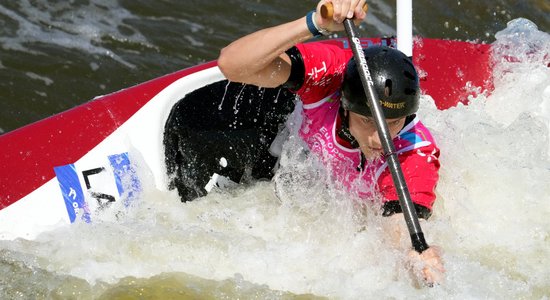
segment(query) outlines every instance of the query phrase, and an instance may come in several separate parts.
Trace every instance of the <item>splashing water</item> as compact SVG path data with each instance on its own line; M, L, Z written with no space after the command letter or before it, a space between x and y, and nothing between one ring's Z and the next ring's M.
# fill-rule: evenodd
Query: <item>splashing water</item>
M114 295L142 295L154 297L193 295L197 297L290 299L300 294L341 299L388 298L461 299L544 298L550 295L548 260L550 256L550 209L548 202L550 175L549 153L550 87L550 37L528 20L518 18L496 36L495 55L494 91L471 99L471 104L440 111L425 97L419 113L441 147L441 179L437 189L438 197L432 218L422 225L428 242L443 248L447 273L445 283L430 289L418 287L404 266L405 252L390 246L383 229L383 219L372 209L358 212L340 189L324 184L324 170L316 161L303 155L303 146L292 134L284 146L281 169L273 182L259 182L230 191L216 191L196 201L180 204L176 193L162 193L145 185L143 197L128 209L114 218L105 217L92 224L78 223L43 234L34 240L0 241L0 270L11 276L1 279L0 297L51 298L59 297L108 298ZM298 125L300 120L289 120Z
M439 198L436 209L437 223L442 222L428 231L442 239L438 243L445 246L451 269L449 278L467 271L458 280L461 285L482 292L481 285L492 286L495 292L508 290L516 296L500 296L516 298L520 297L535 298L550 294L549 273L543 262L550 258L550 229L548 197L550 190L547 183L550 179L549 148L550 112L547 108L550 97L550 35L538 30L535 24L525 19L517 19L509 23L507 28L496 35L497 41L493 44L495 65L494 76L494 91L490 95L480 96L469 105L438 112L429 106L424 108L425 124L431 128L442 149L441 161L442 165L441 182L438 188ZM486 271L492 279L482 277ZM471 278L471 282L463 280Z

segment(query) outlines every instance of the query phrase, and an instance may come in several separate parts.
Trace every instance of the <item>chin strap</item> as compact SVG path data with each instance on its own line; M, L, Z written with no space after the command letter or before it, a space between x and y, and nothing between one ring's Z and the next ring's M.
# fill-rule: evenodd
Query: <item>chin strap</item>
M339 130L338 131L338 136L344 140L350 143L350 144L354 149L359 148L359 145L356 139L354 138L349 129L349 115L345 113L344 109L340 106L339 112L341 120L341 125ZM365 169L364 168L366 162L366 158L362 152L360 152L361 158L360 163L357 167L357 171L361 172Z
M349 127L349 115L345 113L344 109L340 106L339 112L341 120L341 125L339 130L338 131L338 136L351 144L352 148L359 148L359 145L357 141L350 132Z
M365 155L361 152L360 153L360 163L357 167L357 171L360 172L362 172L364 169L366 163L366 159Z

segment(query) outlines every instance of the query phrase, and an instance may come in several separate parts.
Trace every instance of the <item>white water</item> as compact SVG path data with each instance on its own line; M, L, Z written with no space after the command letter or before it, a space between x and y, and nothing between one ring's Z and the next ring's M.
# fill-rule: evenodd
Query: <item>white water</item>
M344 299L392 298L459 299L547 299L550 295L550 186L549 140L550 113L550 35L536 29L532 23L519 19L498 34L495 46L498 50L494 92L488 96L478 96L470 105L439 111L428 101L424 101L420 113L425 124L430 127L441 148L441 180L437 190L439 196L431 220L422 224L428 242L443 248L447 281L433 288L420 288L405 267L405 251L391 247L384 234L382 218L369 209L364 213L357 212L342 192L322 184L323 173L313 161L301 159L295 138L285 145L286 165L278 175L277 188L282 199L277 199L273 182L261 182L227 193L217 192L193 202L181 204L175 194L165 194L146 187L144 197L135 206L115 219L106 216L92 224L77 224L43 234L33 241L0 241L4 268L19 266L8 284L21 286L36 282L36 289L57 294L66 292L99 296L107 283L114 285L127 276L142 278L173 272L188 274L220 282L230 277L239 288L243 280L278 290ZM72 281L69 287L59 285L67 274L86 281Z

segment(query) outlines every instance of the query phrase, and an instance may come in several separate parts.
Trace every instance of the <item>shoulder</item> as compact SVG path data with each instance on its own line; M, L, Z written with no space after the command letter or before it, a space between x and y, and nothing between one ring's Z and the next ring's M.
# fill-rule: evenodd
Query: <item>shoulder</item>
M343 49L338 46L317 42L296 45L302 57L304 66L304 80L302 86L296 92L305 104L314 103L334 93L340 89L342 83L343 77L347 63L352 55L351 51Z
M412 170L417 170L419 174L425 171L429 173L434 171L437 172L440 166L439 160L440 152L436 145L432 144L427 144L429 145L422 146L403 153L399 157L399 159L403 168L404 169L408 168Z
M299 44L296 46L302 56L304 63L306 80L308 79L313 80L318 79L322 76L338 74L343 74L343 73L348 62L352 56L352 52L333 45L316 42L312 43Z
M435 189L439 180L439 171L440 167L439 158L439 151L436 146L432 144L408 151L399 155L400 165L406 181L413 203L426 207L430 211L436 199ZM396 200L398 197L389 168L386 167L382 172L377 180L380 191L386 200Z
M396 149L399 153L427 146L437 147L435 140L430 131L420 120L416 115L408 117L405 125L394 140L394 142Z
M350 49L345 49L339 46L327 43L319 42L311 42L307 43L302 43L295 45L301 53L308 56L315 53L323 53L329 56L342 56L349 60L353 55Z

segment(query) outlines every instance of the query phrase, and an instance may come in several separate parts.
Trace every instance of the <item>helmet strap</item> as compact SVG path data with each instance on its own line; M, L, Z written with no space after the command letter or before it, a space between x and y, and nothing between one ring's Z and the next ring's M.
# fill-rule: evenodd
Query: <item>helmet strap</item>
M364 152L360 152L360 159L361 157L360 163L357 167L357 171L362 172L364 170L366 162L366 158L364 154L362 153Z
M344 108L340 106L339 112L341 120L342 120L340 128L338 132L338 136L344 140L350 143L354 149L359 148L359 144L355 138L354 138L349 129L349 112L346 112ZM361 159L360 163L357 167L357 171L362 172L364 168L366 161L364 154L360 151Z
M342 120L340 128L337 133L339 137L346 141L350 143L353 148L359 148L359 145L356 139L354 138L349 129L349 113L345 113L347 112L342 108L344 107L340 107L339 112L341 120Z

